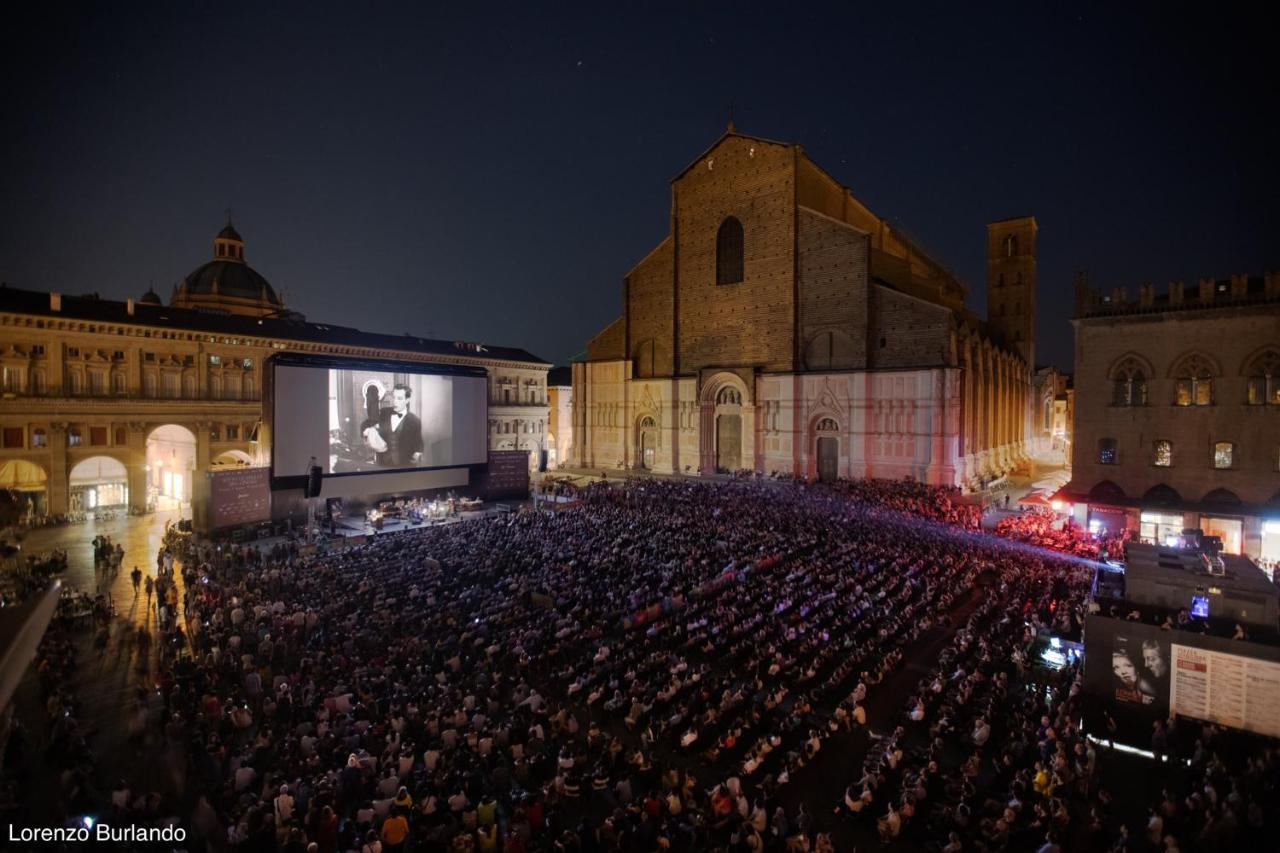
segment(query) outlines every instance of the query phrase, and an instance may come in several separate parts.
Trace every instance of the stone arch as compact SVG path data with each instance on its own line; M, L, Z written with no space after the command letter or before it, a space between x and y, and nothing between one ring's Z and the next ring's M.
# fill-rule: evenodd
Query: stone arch
M1151 362L1140 354L1131 351L1122 355L1113 361L1107 372L1107 378L1113 381L1119 378L1131 375L1134 370L1140 370L1147 379L1156 377L1156 373Z
M750 402L750 392L742 377L726 371L712 375L704 384L700 396L703 415L700 443L701 467L704 473L719 471L735 471L750 466L750 431L746 422L745 411Z
M656 347L653 339L647 339L636 344L632 356L634 378L650 378L656 375L656 368L655 357Z
M1242 502L1238 495L1230 490L1223 488L1217 488L1207 493L1202 499L1202 503L1219 508L1227 508L1240 507Z
M1183 354L1174 360L1168 372L1168 378L1212 378L1222 375L1220 366L1216 359L1201 350L1192 350Z
M92 511L102 508L125 507L128 503L128 470L125 462L112 453L101 453L81 459L71 469L68 474L71 511Z
M229 449L220 453L211 460L211 465L234 466L246 466L252 464L252 457L247 453L243 451L235 449Z
M638 465L647 470L653 470L657 462L657 456L661 443L661 431L659 427L659 419L656 413L647 411L639 414L636 419L636 424L634 432L635 440L635 458Z
M1122 488L1112 481L1108 480L1103 480L1093 486L1088 493L1088 500L1093 501L1103 502L1112 501L1124 501L1127 497Z
M1246 402L1252 405L1280 405L1280 350L1270 344L1255 351L1242 362L1241 373L1246 379Z
M823 482L832 482L840 476L840 460L843 450L841 422L837 413L830 411L819 411L810 416L807 440L808 448L808 475Z
M741 377L734 373L725 371L717 373L707 378L701 390L700 397L700 402L715 405L722 390L730 387L736 389L739 393L742 403L749 402L750 389Z
M812 335L806 343L804 351L804 367L811 371L846 369L857 366L857 352L853 338L842 330L823 330Z
M1183 500L1180 494L1175 489L1163 483L1152 487L1145 492L1142 498L1143 503L1173 506L1180 504Z
M174 423L152 425L148 431L145 443L146 460L144 469L146 473L147 505L167 509L177 509L191 503L195 478L199 466L197 438L191 427Z
M1240 375L1245 376L1264 375L1274 377L1280 377L1280 349L1270 343L1253 351L1242 361Z

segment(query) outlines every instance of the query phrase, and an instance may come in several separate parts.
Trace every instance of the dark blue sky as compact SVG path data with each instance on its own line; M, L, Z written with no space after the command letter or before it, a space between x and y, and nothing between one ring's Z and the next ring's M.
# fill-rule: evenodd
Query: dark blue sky
M1040 223L1039 360L1070 367L1072 280L1078 268L1106 286L1280 268L1275 110L1280 99L1264 21L1223 15L1187 21L1083 4L837 4L516 4L252 4L187 2L156 5L37 3L7 6L3 48L6 103L0 180L0 278L18 286L124 298L155 286L166 298L173 283L211 257L211 240L231 207L250 262L310 318L380 331L515 345L561 364L620 311L621 276L668 231L669 180L723 131L730 101L744 132L797 143L876 212L901 226L970 284L972 307L983 314L984 226L989 220L1034 213Z

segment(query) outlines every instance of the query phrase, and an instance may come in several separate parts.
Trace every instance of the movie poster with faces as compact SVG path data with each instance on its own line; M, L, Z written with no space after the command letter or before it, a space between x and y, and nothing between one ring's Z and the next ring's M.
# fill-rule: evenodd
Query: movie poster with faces
M1155 713L1166 714L1169 706L1170 684L1170 645L1168 641L1157 636L1142 637L1127 632L1113 635L1111 646L1111 697L1120 704L1147 706Z
M1167 716L1171 686L1171 643L1170 632L1138 623L1092 615L1086 619L1085 636L1085 687L1091 694L1126 709L1150 712L1154 716Z

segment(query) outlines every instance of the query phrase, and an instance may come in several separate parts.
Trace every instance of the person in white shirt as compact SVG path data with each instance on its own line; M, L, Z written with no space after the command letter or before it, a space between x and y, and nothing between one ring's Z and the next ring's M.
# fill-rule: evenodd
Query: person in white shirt
M274 800L274 813L277 826L283 826L287 824L291 821L294 811L295 799L289 792L288 784L280 786L278 795Z

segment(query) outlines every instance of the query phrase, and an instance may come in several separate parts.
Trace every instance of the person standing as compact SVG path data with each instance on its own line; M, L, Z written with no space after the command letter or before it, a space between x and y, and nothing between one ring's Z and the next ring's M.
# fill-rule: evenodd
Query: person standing
M392 393L392 407L381 411L378 424L365 430L365 440L375 451L378 465L389 468L412 467L423 463L423 441L421 421L409 408L412 391L406 384L395 384ZM377 449L380 443L384 449Z

